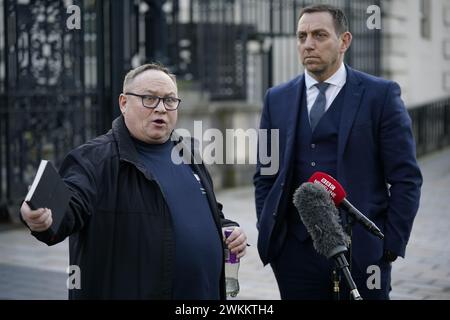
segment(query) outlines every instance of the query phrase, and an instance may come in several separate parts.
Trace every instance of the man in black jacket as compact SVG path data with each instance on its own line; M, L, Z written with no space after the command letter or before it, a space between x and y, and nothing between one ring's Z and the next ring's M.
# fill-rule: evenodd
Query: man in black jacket
M130 71L125 77L123 91L119 98L122 115L114 120L111 131L71 151L62 163L60 173L73 195L59 231L54 234L48 229L52 223L52 211L43 207L32 211L24 201L21 208L21 217L36 238L49 245L57 244L70 235L70 264L78 266L81 274L81 288L68 290L70 299L225 299L224 268L224 250L226 246L241 257L245 254L246 236L236 223L225 219L221 210L222 206L216 201L210 176L204 165L195 161L179 163L174 157L180 156L174 147L187 144L173 132L177 119L177 110L180 102L174 77L161 65L147 64ZM234 230L224 244L223 233L225 228Z

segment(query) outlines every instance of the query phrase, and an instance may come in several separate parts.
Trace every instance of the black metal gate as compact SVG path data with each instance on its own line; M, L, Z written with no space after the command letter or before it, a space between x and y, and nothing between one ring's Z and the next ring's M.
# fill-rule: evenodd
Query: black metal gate
M28 1L0 0L1 24L0 31L0 102L0 204L5 205L15 203L22 199L41 159L51 159L58 166L68 150L95 135L104 127L102 112L99 102L103 93L98 91L98 59L94 49L96 42L95 16L95 1L72 1L84 14L81 29L69 29L66 24L70 15L64 1L32 0Z

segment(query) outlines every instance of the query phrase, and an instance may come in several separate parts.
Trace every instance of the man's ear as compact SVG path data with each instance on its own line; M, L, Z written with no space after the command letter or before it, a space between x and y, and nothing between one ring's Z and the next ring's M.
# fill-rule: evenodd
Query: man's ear
M121 95L120 93L119 100L119 104L121 112L123 115L126 111L127 107L127 100L126 96L122 93Z
M352 40L352 34L349 32L344 32L341 36L342 41L341 48L341 52L344 53L348 50L351 44Z

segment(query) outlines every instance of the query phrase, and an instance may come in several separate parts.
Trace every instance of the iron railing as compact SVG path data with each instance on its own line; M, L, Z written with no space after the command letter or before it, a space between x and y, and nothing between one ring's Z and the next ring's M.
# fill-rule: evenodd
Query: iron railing
M445 147L450 146L450 97L422 105L414 108L408 109L413 125L413 131L416 143L417 155L422 156Z

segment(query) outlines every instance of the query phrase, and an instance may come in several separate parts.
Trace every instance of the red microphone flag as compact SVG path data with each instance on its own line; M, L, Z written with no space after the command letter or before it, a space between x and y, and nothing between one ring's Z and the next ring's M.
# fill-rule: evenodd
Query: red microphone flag
M346 193L344 189L340 183L328 174L321 172L315 172L310 178L307 182L315 183L323 185L330 194L336 206L339 206L344 198L346 197Z

